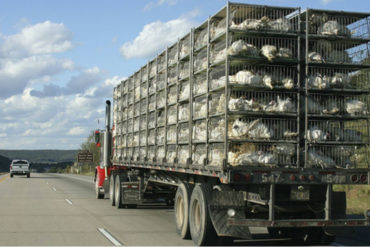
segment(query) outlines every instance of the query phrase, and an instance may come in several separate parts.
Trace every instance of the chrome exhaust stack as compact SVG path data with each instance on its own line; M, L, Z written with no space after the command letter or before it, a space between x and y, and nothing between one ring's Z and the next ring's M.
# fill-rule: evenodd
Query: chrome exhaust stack
M111 165L110 161L111 145L111 137L110 126L111 118L110 120L111 107L111 103L108 99L106 102L105 122L105 126L104 145L105 143L104 148L103 163L105 170L105 179L109 178L108 177L107 168Z

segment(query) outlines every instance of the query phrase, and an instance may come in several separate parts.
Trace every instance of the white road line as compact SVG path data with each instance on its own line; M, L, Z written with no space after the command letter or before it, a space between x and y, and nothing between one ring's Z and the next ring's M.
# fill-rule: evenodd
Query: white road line
M86 182L95 184L94 180L93 182L93 178L92 176L90 181L90 178L91 177L89 177L85 179L83 178L79 178L74 176L70 176L61 174L58 174L58 176L63 176L65 177L74 179Z
M57 191L55 187L51 188L55 191Z
M72 205L72 201L68 200L70 199L65 199L65 200L68 204Z
M98 228L98 231L102 234L115 246L122 246L122 244L116 239L106 230L103 228Z

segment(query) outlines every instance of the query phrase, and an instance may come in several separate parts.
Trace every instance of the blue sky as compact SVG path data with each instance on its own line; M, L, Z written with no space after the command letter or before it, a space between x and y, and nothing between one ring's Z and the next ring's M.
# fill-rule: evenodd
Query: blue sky
M26 1L22 0L1 0L0 15L0 149L76 149L91 130L98 127L97 118L102 122L105 99L110 97L112 89L122 78L129 76L180 36L190 31L190 27L200 24L226 4L224 0L111 0L104 1L90 0L65 0L61 1L39 0ZM289 0L261 1L252 0L248 1L241 0L237 2L268 5L328 9L365 12L370 12L370 1L358 0L309 0L293 1Z

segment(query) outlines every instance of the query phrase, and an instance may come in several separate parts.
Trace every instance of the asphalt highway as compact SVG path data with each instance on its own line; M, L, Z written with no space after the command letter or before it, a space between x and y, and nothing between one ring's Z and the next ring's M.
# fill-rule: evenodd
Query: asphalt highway
M147 245L156 246L188 246L193 245L192 240L181 240L175 232L174 219L174 212L173 208L157 205L153 205L131 209L117 209L111 206L108 199L99 200L95 199L93 178L84 176L53 174L32 174L30 179L22 176L11 178L7 174L0 177L0 245L4 246L32 246L36 245L51 246L101 246L124 245L129 246L138 245L143 246ZM370 245L369 228L354 231L341 236L333 245L339 246L358 245ZM258 240L250 242L239 240L234 245L287 245L285 240ZM256 228L251 231L261 237L266 233L265 229Z

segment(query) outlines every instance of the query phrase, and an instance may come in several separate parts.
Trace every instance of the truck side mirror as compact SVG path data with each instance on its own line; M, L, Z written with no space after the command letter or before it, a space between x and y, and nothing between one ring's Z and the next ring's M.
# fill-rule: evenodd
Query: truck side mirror
M100 147L101 146L100 141L100 133L97 129L94 134L95 143L97 147Z

